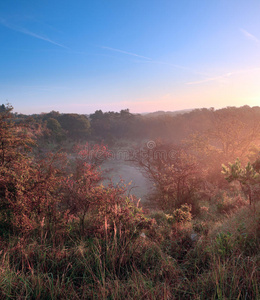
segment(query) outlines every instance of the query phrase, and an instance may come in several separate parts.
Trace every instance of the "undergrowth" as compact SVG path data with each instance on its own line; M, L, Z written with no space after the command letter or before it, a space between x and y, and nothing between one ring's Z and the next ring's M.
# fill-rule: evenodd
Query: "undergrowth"
M0 264L0 299L7 299L259 299L260 259L259 249L260 225L259 204L254 212L248 205L243 207L220 222L216 222L215 226L206 233L202 230L197 232L196 240L191 239L191 234L198 225L204 219L193 221L189 219L178 223L172 221L169 215L159 212L152 213L146 217L149 225L138 229L136 225L125 229L120 234L113 229L109 230L105 228L95 234L89 235L86 227L86 234L82 235L78 228L77 220L72 220L65 231L54 237L46 234L41 237L37 231L18 235L2 236L1 241Z

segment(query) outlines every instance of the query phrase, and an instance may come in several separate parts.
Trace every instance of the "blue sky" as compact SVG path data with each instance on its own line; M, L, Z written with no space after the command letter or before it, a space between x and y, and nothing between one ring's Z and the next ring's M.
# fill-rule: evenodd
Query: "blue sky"
M63 112L90 113L98 109L105 111L129 108L131 112L144 112L160 110L177 110L189 108L239 106L246 105L255 106L260 104L260 0L245 1L239 0L163 0L159 1L135 0L73 0L1 0L0 5L0 103L12 103L15 111L28 114L46 112L53 110Z

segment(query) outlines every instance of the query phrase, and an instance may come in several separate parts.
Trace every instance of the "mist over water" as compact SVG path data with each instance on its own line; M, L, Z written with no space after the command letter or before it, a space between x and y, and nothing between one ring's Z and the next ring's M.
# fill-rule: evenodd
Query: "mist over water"
M102 166L102 170L105 170L105 177L106 179L102 182L105 184L110 183L110 178L115 185L122 180L123 180L125 184L131 183L132 184L127 186L129 192L137 197L137 199L141 199L141 203L147 202L147 199L153 188L153 184L146 178L138 168L123 160L107 160Z

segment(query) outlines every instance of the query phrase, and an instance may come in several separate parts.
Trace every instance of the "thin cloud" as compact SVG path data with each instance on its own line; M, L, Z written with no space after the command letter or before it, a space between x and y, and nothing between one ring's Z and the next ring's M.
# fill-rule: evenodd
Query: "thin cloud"
M151 58L143 56L133 53L129 52L114 48L103 46L101 46L102 49L106 49L112 51L117 52L128 55L137 57L149 60L153 60Z
M203 72L200 72L196 70L192 69L191 68L180 65L173 64L161 61L152 61L152 63L160 64L168 66L179 69L190 72L191 73L193 73L199 75L208 76L208 74Z
M246 73L250 72L259 71L260 69L259 67L256 68L243 70L239 70L234 72L229 72L218 76L206 78L202 80L189 82L185 83L188 85L193 85L200 84L212 81L220 81L222 80L238 74Z
M260 44L260 40L255 36L244 29L240 29L240 30L246 38L247 38L259 44Z
M188 82L185 84L189 85L193 85L200 84L212 81L218 81L231 76L234 73L227 73L219 76L213 77L212 77L197 81Z
M18 31L25 34L39 39L53 44L66 49L70 49L69 48L65 46L50 39L46 37L44 37L29 31L25 29L19 29L21 30L16 30Z
M208 76L208 74L191 69L191 68L180 65L173 64L161 61L158 61L154 60L151 58L134 53L133 53L118 49L105 46L100 46L100 48L112 51L121 53L132 56L145 59L145 61L141 60L135 62L144 63L148 63L159 64L169 66L177 69L181 69L198 75Z
M8 23L7 23L5 19L0 18L0 24L1 24L7 28L8 28L14 31L22 33L26 35L32 36L33 37L50 43L63 48L68 49L70 49L69 48L48 38L49 37L44 37L28 30L24 28L15 26Z

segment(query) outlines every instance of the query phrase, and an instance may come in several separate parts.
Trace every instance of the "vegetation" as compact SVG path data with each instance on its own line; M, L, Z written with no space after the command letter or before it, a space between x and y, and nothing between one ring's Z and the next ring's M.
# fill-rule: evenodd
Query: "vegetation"
M259 197L260 175L260 169L259 167L260 161L259 157L252 165L249 161L245 168L241 168L241 164L239 159L238 158L234 164L229 163L229 168L224 165L223 166L223 172L226 176L226 181L231 182L235 180L239 182L241 186L241 188L245 194L247 197L248 195L250 206L252 203L252 201L257 201Z
M163 114L149 116L133 115L126 109L119 113L98 111L89 117L55 112L31 116L13 114L11 105L1 105L0 111L0 299L260 299L260 217L259 146L260 107L227 108L219 111L203 109L175 115ZM119 144L132 145L128 150L128 160L137 166L155 185L155 192L150 198L151 207L141 207L139 201L128 190L124 182L104 184L104 171L100 166L115 154L100 142L103 141L118 150Z

